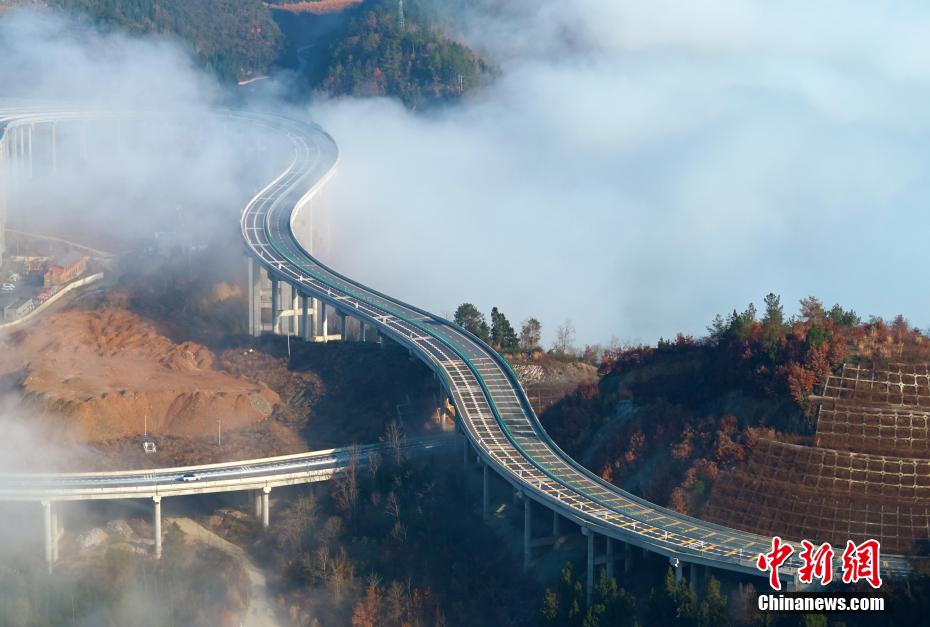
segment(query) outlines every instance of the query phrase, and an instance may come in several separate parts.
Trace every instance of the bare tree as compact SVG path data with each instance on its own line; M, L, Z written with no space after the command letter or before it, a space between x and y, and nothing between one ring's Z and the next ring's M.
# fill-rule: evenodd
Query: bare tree
M575 335L575 329L570 318L557 328L556 340L553 345L553 349L557 352L563 354L573 354L575 351L573 344Z
M373 479L376 477L381 465L382 457L379 452L371 452L368 457L367 464L367 469L369 478Z
M539 346L541 339L541 325L539 321L534 318L530 318L521 322L520 345L523 350L527 352L531 352Z
M300 496L281 517L277 524L279 532L279 542L286 551L295 555L301 549L307 529L314 524L316 517L316 502L312 496Z
M380 438L382 442L386 444L393 457L395 464L401 464L404 459L404 447L406 443L406 439L401 426L396 420L392 420L387 426L384 436Z
M348 556L344 547L340 547L336 555L330 562L330 566L328 576L328 582L333 587L335 599L337 602L341 601L342 593L343 588L353 583L354 577L354 568Z
M359 449L357 444L353 444L350 452L349 457L345 471L338 477L335 487L335 493L337 505L340 509L348 514L353 513L357 505L359 493L359 480L358 476L359 458Z

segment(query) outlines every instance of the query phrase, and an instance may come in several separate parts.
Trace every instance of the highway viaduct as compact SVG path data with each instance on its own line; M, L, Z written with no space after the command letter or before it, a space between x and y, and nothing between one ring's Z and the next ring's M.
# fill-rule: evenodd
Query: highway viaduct
M466 464L473 455L482 468L482 514L489 516L489 482L493 472L507 482L524 508L524 566L531 566L533 548L544 545L560 534L563 519L579 527L587 542L586 591L589 601L593 590L595 565L602 564L612 574L615 558L636 548L667 558L679 582L686 564L763 577L755 564L758 555L771 549L771 539L710 523L660 507L600 479L562 452L543 429L514 373L502 357L470 333L446 320L374 290L336 272L312 255L313 203L336 169L339 154L334 141L317 125L283 117L238 111L221 111L218 116L285 139L294 151L291 162L250 200L242 212L240 225L248 261L250 333L283 333L309 341L386 338L403 346L433 370L448 401L453 405ZM0 169L5 190L34 175L33 149L40 125L84 124L87 119L117 119L141 115L94 112L54 105L33 106L27 103L0 107ZM191 490L260 490L263 512L272 481L287 480L289 470L267 466L268 475L257 481L240 476L268 459L221 464L233 484L209 475L197 480L197 488L185 486L179 469L109 473L105 480L121 484L110 494L150 496L157 516L161 496ZM97 477L58 475L30 476L0 477L0 500L37 500L50 503L45 508L47 557L54 558L54 501L89 498ZM534 538L533 507L544 507L552 512L552 535ZM883 556L883 572L890 577L910 572L907 557ZM799 541L790 542L796 551L780 571L789 586L797 587ZM56 131L45 128L40 135L53 144L45 153L51 161L48 171L57 168ZM186 473L210 473L209 466L182 469ZM623 552L614 551L616 542L623 544Z

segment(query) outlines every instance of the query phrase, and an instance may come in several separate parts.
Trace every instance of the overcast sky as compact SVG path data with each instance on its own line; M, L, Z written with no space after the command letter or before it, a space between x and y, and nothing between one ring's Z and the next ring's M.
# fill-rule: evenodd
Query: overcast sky
M928 263L930 131L930 8L921 3L703 1L686 3L666 1L529 0L507 4L506 14L471 16L469 39L496 59L503 74L497 82L463 107L428 116L409 113L390 101L337 101L313 111L341 143L342 163L332 188L332 260L350 273L439 313L451 312L460 301L471 300L486 312L496 304L515 322L532 315L542 320L547 341L561 321L572 318L580 344L611 339L651 341L683 331L701 335L714 314L746 306L771 291L781 294L789 312L809 293L851 307L864 316L903 313L917 326L928 326L930 297L921 268Z

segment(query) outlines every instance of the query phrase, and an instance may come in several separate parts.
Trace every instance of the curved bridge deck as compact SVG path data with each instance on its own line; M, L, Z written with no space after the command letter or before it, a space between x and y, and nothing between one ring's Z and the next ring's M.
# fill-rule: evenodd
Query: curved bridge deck
M375 326L379 332L411 350L439 376L452 399L464 433L484 462L526 496L592 532L626 542L674 559L757 575L755 557L771 549L770 538L724 527L667 510L609 484L588 471L560 450L544 431L514 373L496 352L471 334L444 319L376 291L338 273L310 255L291 231L292 220L305 208L334 171L339 156L334 141L316 125L284 118L241 112L226 112L222 114L287 138L293 147L293 157L285 170L257 194L242 211L241 231L249 253L276 279L294 285L301 294L322 300L342 313ZM7 122L3 141L16 146L16 127L54 118L55 112L44 112L32 118L24 115L28 108L0 111L0 123ZM908 572L906 558L885 555L883 567L888 574ZM790 577L800 564L798 547L782 573ZM141 481L124 472L126 482ZM9 498L8 493L0 491L0 498Z

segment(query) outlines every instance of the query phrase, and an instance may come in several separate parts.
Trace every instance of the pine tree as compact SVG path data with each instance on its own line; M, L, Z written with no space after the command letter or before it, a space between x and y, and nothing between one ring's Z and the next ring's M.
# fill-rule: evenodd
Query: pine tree
M484 316L472 303L462 303L456 310L454 317L454 322L458 325L475 335L484 341L488 341L490 338L489 328Z

